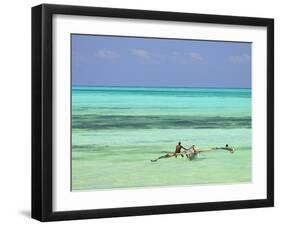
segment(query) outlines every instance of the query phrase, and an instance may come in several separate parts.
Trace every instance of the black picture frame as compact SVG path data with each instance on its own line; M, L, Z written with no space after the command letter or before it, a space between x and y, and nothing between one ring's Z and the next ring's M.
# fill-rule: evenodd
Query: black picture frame
M32 218L42 221L71 220L75 219L98 218L130 216L156 214L161 214L202 211L221 210L264 207L269 207L274 206L274 20L266 18L243 17L184 13L140 10L109 8L74 6L43 4L32 8ZM220 24L231 25L261 26L267 28L267 173L267 199L216 202L188 204L178 204L151 206L86 210L79 210L56 212L52 210L52 140L52 45L52 19L54 14L92 16L118 18L125 18L157 20Z

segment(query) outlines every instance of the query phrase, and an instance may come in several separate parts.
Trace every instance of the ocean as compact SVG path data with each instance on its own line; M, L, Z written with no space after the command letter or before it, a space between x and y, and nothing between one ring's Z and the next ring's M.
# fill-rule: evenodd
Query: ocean
M72 86L72 190L88 190L144 187L185 186L212 184L234 184L251 182L251 89L184 88L153 88L131 87L102 87ZM149 161L168 152L174 152L176 144L180 141L184 147L189 147L194 144L200 150L207 150L227 144L235 149L236 153L232 154L225 150L219 150L201 153L192 161L182 157L162 159L156 162Z

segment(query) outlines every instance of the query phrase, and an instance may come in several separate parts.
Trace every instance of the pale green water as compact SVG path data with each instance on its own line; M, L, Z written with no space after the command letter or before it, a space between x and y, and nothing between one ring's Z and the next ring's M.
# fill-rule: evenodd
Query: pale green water
M186 88L121 88L99 87L73 87L72 94L72 190L91 189L100 189L154 186L174 186L200 184L238 183L251 182L251 89L208 89ZM155 163L149 161L169 151L174 151L177 141L181 141L183 146L189 146L194 144L199 148L209 148L219 146L223 146L227 143L235 148L236 152L232 154L225 151L218 151L201 154L198 158L192 161L180 157L176 158L162 159Z

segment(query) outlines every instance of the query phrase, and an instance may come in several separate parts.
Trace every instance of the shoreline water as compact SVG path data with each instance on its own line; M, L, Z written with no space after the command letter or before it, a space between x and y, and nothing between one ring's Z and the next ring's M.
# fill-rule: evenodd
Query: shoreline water
M72 190L102 189L163 186L179 186L205 184L218 184L247 182L251 181L251 89L174 88L130 87L91 87L86 92L74 86L72 90ZM150 164L150 159L157 157L164 151L174 151L175 146L178 141L182 141L183 145L197 144L200 148L226 145L228 143L236 148L237 152L232 155L225 152L208 153L193 161L179 158L162 160L155 164ZM206 170L209 174L205 175Z

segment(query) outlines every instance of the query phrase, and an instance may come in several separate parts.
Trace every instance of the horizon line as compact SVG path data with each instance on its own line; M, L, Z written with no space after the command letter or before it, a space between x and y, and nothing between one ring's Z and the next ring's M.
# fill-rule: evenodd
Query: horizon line
M252 89L252 87L210 87L201 87L193 86L195 87L189 86L121 86L115 85L117 86L111 85L76 85L72 84L72 87L104 87L121 88L200 88L219 89Z

